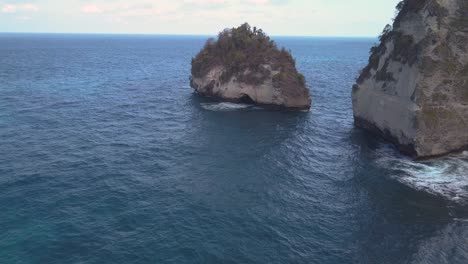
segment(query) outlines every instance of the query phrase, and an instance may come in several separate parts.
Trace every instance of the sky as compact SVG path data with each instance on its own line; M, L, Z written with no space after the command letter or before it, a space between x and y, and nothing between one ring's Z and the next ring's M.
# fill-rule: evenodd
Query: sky
M237 26L245 22L262 29L270 35L275 36L377 36L395 15L395 7L400 0L94 0L0 0L0 32L84 33L149 34L170 34L213 35L226 28Z

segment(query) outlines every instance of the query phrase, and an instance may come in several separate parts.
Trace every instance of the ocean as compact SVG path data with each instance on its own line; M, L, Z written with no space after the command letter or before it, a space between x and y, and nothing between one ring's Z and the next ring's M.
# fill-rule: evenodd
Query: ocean
M248 105L214 102L193 93L189 85L191 58L202 48L206 37L195 36L23 34L0 34L0 263L250 263L468 263L468 152L426 161L414 161L398 153L393 146L375 136L353 126L351 88L359 71L367 63L369 50L376 40L364 38L298 38L274 37L278 44L291 50L300 72L304 74L313 98L310 112L275 112Z

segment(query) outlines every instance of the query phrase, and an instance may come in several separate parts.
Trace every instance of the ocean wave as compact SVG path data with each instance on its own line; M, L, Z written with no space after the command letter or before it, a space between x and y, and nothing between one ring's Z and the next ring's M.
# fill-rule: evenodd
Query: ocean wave
M394 174L394 179L410 187L430 193L441 196L451 201L462 204L468 204L468 151L463 153L425 161L417 161L407 158L395 155L382 155L378 162L388 169L395 170L399 172Z
M231 111L237 111L247 109L261 109L253 105L247 104L241 104L225 102L212 102L210 103L201 103L202 108L203 108L210 111L224 112Z

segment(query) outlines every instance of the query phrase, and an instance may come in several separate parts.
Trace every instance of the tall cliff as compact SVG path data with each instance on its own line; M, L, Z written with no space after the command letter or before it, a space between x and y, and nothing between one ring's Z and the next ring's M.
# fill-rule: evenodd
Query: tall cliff
M468 147L468 0L404 0L397 7L399 12L392 26L388 25L380 37L380 43L371 49L369 63L362 71L352 91L354 117L356 125L376 132L397 144L402 151L416 157L425 157L441 155Z

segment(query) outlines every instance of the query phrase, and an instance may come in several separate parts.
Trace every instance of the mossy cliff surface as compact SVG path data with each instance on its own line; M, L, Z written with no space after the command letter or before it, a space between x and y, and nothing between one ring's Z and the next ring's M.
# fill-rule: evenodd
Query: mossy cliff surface
M237 28L227 29L219 34L217 40L209 39L201 51L192 61L192 67L191 86L200 94L225 101L251 103L280 109L299 110L309 109L311 102L309 91L306 87L304 76L298 72L295 66L295 61L288 50L278 48L275 43L261 30L251 27L246 23Z
M362 71L352 91L355 124L378 133L397 144L403 151L416 157L430 157L468 148L468 0L404 0L397 7L399 12L392 26L388 25L380 37L380 43L371 49L369 63Z

